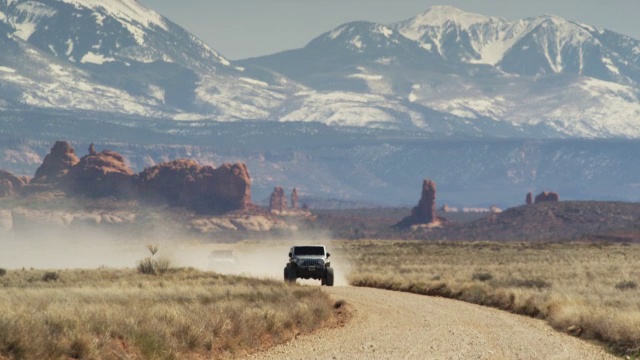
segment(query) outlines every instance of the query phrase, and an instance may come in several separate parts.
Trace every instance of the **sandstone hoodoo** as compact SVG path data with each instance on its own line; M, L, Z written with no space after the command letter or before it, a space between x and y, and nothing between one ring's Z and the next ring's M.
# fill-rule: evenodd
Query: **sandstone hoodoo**
M0 170L0 198L13 196L19 193L21 189L29 183L30 179L24 176L17 176L11 173L6 171Z
M414 207L410 216L405 218L394 226L401 228L406 228L415 225L426 225L435 223L437 220L435 198L436 200L436 185L432 180L425 179L423 183L421 199L416 207Z
M557 193L553 192L542 192L535 197L535 203L546 202L558 202L559 200L559 196Z
M41 166L37 169L34 177L32 181L34 183L57 183L61 178L66 176L73 166L79 163L79 160L70 144L65 141L57 141L51 149L50 153L45 158Z
M293 210L297 210L299 207L299 202L297 188L293 188L291 195L291 209Z
M533 196L531 192L528 192L526 196L526 199L525 200L527 205L529 205L533 203Z
M272 212L282 212L287 210L287 200L286 196L282 187L275 187L271 195L270 200L270 205L269 210Z

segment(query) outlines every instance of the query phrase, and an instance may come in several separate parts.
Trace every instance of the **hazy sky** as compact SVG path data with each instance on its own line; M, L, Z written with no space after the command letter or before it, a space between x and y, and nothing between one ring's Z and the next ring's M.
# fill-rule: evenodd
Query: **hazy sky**
M411 18L425 11L432 5L452 5L467 11L485 15L517 19L552 14L568 19L608 29L635 37L640 39L640 0L408 0L179 0L138 0L143 4L162 14L193 33L227 58L238 59L269 54L285 50L302 47L315 37L343 23L358 20L365 20L387 24Z

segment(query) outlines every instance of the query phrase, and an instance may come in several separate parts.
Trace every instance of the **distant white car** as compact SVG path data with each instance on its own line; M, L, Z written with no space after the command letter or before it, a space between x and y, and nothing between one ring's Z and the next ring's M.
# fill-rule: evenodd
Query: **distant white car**
M235 273L237 269L237 259L234 254L232 250L213 250L209 256L209 270L220 273Z

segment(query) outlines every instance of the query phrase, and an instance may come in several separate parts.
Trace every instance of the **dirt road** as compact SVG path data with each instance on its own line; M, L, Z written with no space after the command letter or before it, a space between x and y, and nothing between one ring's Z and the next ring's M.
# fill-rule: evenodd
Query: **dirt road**
M336 300L345 299L352 307L355 316L346 326L336 329L327 329L311 335L301 336L294 340L253 356L253 359L475 359L617 359L599 347L553 330L545 322L463 302L404 293L365 288L336 287L327 289Z

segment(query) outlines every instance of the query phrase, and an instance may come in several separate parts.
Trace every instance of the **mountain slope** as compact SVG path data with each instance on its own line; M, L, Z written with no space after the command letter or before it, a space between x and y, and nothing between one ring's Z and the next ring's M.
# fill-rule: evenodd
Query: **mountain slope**
M132 0L32 0L28 1L2 0L0 4L0 19L7 34L13 38L21 40L66 64L85 72L96 87L102 86L117 89L133 98L137 106L145 110L134 111L128 107L122 107L122 113L181 118L193 118L216 117L220 119L247 118L266 118L272 108L279 105L292 87L281 76L263 72L258 79L238 68L194 36L162 16ZM52 101L29 104L30 105L69 108L69 104ZM68 92L79 98L88 97L80 88ZM109 111L113 109L96 106L92 110Z
M0 0L0 38L3 43L0 60L0 107L10 110L32 108L93 111L184 120L249 120L318 122L329 125L425 132L445 136L631 138L640 137L640 41L616 33L549 16L514 21L469 13L447 6L437 6L409 20L387 25L361 21L345 24L314 39L304 48L232 63L179 26L133 0Z
M435 6L415 18L389 25L357 22L343 25L314 39L304 48L239 62L244 66L256 66L274 70L311 88L326 91L351 91L382 96L389 101L403 101L426 111L411 116L417 127L432 120L429 113L434 111L461 119L470 125L490 119L500 128L507 124L524 130L541 128L544 133L562 137L640 137L640 124L636 121L640 116L640 41L618 34L550 16L513 21L473 14L449 6Z

